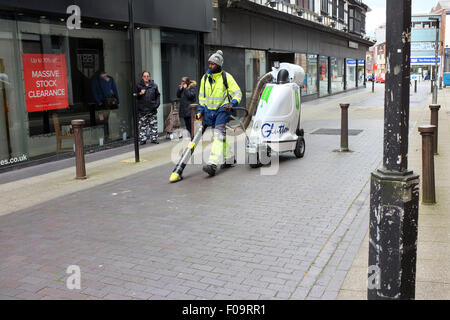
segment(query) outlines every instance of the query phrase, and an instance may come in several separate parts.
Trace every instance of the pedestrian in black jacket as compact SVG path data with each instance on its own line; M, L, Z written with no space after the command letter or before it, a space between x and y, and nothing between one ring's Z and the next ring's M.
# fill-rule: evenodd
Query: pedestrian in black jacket
M157 86L151 78L151 76L149 72L144 71L142 75L142 79L137 85L137 101L139 124L139 131L140 143L141 145L146 144L147 138L147 128L150 127L150 137L152 143L159 144L158 139L158 131L157 110L160 105L160 93Z
M180 100L180 105L179 116L184 119L185 125L191 136L192 136L191 127L191 112L190 105L196 102L197 98L196 81L191 81L189 77L184 77L181 79L181 83L177 92L177 96Z

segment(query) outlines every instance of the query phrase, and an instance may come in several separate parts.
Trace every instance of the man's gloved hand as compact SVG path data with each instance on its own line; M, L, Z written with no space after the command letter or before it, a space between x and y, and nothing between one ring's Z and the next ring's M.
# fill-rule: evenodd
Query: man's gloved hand
M230 112L232 110L233 106L232 104L228 104L224 106L225 110L225 111Z
M200 120L202 118L202 114L201 113L197 113L195 118L196 120Z

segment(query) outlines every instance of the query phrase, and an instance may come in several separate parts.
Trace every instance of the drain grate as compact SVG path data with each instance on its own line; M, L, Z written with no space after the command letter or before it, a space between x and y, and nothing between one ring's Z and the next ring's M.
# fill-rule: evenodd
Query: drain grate
M327 135L340 135L341 133L341 129L336 129L321 128L316 130L310 134ZM354 136L358 135L364 131L362 130L349 129L348 131L348 135L350 136Z

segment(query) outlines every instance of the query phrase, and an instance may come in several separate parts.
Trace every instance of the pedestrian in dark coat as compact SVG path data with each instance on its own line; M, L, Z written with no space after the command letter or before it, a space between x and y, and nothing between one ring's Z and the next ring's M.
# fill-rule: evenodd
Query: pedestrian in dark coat
M196 85L197 85L196 81L191 81L188 76L181 79L181 83L177 92L177 96L180 100L180 105L179 116L184 119L185 125L191 136L192 136L191 127L191 110L190 105L197 101L197 92Z
M150 137L152 143L159 144L158 139L158 131L157 110L160 105L160 93L156 84L150 77L151 77L150 73L145 71L142 75L142 79L137 85L137 101L139 124L138 123L139 129L140 144L146 144L147 138L147 128L150 127Z

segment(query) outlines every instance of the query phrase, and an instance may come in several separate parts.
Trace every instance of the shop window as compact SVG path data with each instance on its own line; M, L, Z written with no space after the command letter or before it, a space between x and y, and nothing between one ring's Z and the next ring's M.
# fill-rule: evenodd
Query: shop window
M356 71L357 73L356 66L356 59L346 59L346 77L347 89L351 89L356 87Z
M330 59L331 82L331 92L333 93L340 92L344 90L344 61L345 60L332 57Z
M129 139L132 133L131 108L130 64L123 61L130 61L128 33L126 26L83 19L83 28L79 30L68 30L66 24L62 19L24 14L16 17L3 17L0 21L0 32L9 36L0 38L0 66L8 78L8 83L0 94L2 109L7 105L8 113L2 112L0 119L0 145L7 147L0 149L0 160L4 158L24 156L29 159L51 155L64 150L73 151L74 140L64 138L60 146L56 136L68 136L72 135L71 119L85 119L84 142L87 147L96 147L110 142Z
M295 59L297 64L303 68L305 72L305 79L303 84L301 87L301 95L303 96L315 94L317 93L317 55L313 55L296 53Z
M161 31L161 59L162 83L158 84L163 88L161 98L160 117L159 125L161 126L170 113L172 102L177 98L176 94L182 77L186 76L193 80L197 81L198 77L198 52L197 35L194 33L190 33L167 31ZM196 89L198 94L199 82ZM181 125L185 125L183 120ZM161 132L162 127L159 127Z
M263 76L266 72L267 67L266 56L266 52L257 50L245 50L245 68L246 72L245 76L246 82L246 105L248 106L253 91L259 78Z
M319 77L320 81L319 82L319 94L320 96L324 96L329 94L329 72L328 57L324 56L320 56L319 63Z
M357 76L358 80L358 87L362 87L364 85L364 81L365 65L365 60L359 60L358 63L358 72Z

